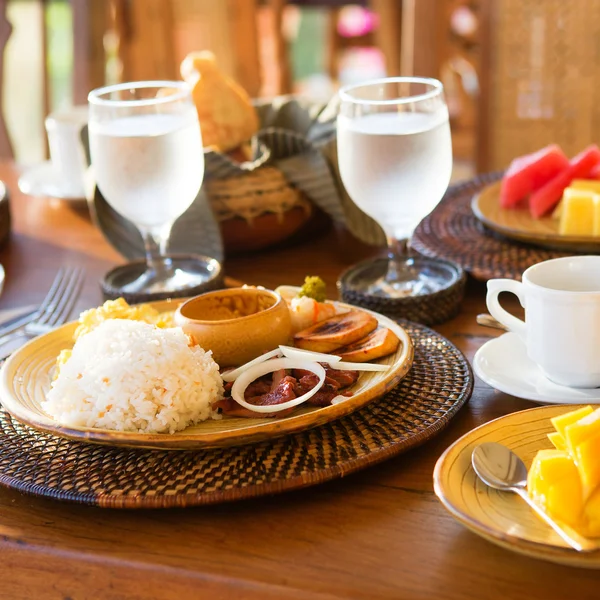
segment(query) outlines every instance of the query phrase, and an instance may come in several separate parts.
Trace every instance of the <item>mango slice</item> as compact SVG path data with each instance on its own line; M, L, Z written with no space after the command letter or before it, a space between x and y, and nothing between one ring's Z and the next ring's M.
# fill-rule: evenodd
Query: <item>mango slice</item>
M577 527L577 530L589 537L600 537L600 489L597 489L585 503L581 520L581 525Z
M565 432L565 428L569 425L576 422L582 418L587 416L593 412L593 407L589 405L579 409L560 415L551 419L551 423L555 430L564 438Z
M600 435L600 409L596 409L595 411L573 423L566 426L563 435L569 451L573 457L576 457L576 448L584 441L594 436Z
M547 436L549 440L557 450L567 451L566 443L562 435L558 431L548 434Z
M580 478L583 488L584 498L588 498L600 483L600 436L596 435L588 438L577 446L575 450L575 459Z
M560 450L549 449L539 451L533 461L528 477L528 490L531 497L551 515L568 523L574 525L578 523L583 507L583 499L582 488L578 470L568 453Z

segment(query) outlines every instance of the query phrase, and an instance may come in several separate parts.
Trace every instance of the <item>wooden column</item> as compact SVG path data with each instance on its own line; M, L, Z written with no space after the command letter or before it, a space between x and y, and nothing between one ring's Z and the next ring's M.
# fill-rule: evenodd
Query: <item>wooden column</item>
M262 82L260 64L257 18L257 0L230 0L230 12L231 36L234 46L234 54L236 79L252 97L258 97Z
M124 30L120 42L120 50L123 66L123 80L128 81L155 80L159 79L166 80L180 79L175 57L174 46L174 29L173 6L172 0L128 0L123 7Z
M108 13L110 6L110 0L71 0L73 19L73 53L74 57L73 78L73 104L87 104L87 96L90 90L103 85L105 81L105 55L103 42L105 34L108 28Z
M13 158L14 155L12 146L5 123L3 106L2 93L4 81L4 56L6 45L12 31L12 26L7 18L6 12L8 0L0 0L0 158L4 159Z
M275 58L279 72L279 94L288 94L292 92L293 84L293 79L291 69L289 50L287 42L284 36L283 27L283 13L287 3L286 0L269 0L269 5L272 12L273 34L275 49Z
M369 4L371 9L378 16L378 25L375 34L377 45L384 57L387 76L398 76L405 73L401 73L402 5L402 0L370 0Z
M447 27L445 4L444 0L402 0L402 22L401 73L406 76L412 75L439 78L443 54L446 43Z

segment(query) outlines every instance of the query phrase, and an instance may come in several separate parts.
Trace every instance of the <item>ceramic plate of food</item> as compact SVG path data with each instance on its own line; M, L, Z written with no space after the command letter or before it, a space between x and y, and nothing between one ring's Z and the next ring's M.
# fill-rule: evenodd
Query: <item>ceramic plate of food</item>
M34 339L13 354L3 366L0 378L0 401L12 416L36 429L70 439L117 446L169 449L215 448L250 443L315 427L353 412L394 388L409 370L413 359L413 345L407 333L395 322L379 314L335 302L317 301L307 297L282 299L278 294L258 288L237 289L205 293L199 306L196 298L185 304L167 300L131 308L121 299L82 314L79 320ZM220 369L212 357L212 349L226 367ZM206 319L197 319L199 308ZM185 330L175 326L175 317ZM231 329L240 319L242 326Z
M469 432L447 449L437 462L434 473L435 493L452 516L473 532L504 548L533 557L567 565L600 569L600 551L580 553L568 547L516 494L494 490L479 480L471 465L471 456L475 447L484 442L497 442L509 447L524 461L529 471L528 488L552 504L543 507L553 516L565 520L573 518L573 514L585 514L587 518L579 517L582 523L580 533L598 535L600 531L600 494L592 494L582 511L578 468L565 447L563 432L571 425L571 441L583 430L571 415L586 422L592 445L600 442L600 412L594 413L592 407L575 407L571 406L546 406L513 413L485 424ZM583 479L598 470L592 466L597 463L597 452L589 461L588 474L583 473ZM591 420L595 422L595 433L589 429Z
M500 192L501 182L495 182L485 188L473 198L472 207L474 214L486 227L503 235L508 238L546 248L566 251L600 253L600 237L595 237L588 235L561 235L559 231L561 218L552 213L538 218L533 217L528 207L524 205L512 208L503 208L500 203Z

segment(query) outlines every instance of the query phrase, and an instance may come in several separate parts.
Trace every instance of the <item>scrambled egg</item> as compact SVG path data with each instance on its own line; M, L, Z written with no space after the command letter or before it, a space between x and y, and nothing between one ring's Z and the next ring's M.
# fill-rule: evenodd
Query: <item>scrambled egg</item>
M174 327L174 311L161 313L147 304L131 306L122 298L106 301L102 306L84 311L80 314L79 323L73 337L74 342L84 335L91 332L103 322L110 319L126 319L150 323L162 328ZM72 352L69 348L61 351L57 359L54 380L58 376L60 369L69 359Z
M74 334L74 342L82 336L90 332L103 322L110 319L125 319L139 321L154 324L161 328L174 327L173 312L160 313L156 310L147 304L142 304L134 306L130 306L123 298L117 298L119 299L106 301L101 307L90 309L80 314L79 321L79 325Z

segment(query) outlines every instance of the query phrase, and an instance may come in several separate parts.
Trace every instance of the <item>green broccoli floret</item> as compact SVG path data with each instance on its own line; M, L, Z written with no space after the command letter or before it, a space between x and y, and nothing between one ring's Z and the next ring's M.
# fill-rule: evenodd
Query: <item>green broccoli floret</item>
M308 297L313 299L318 302L324 302L326 299L326 284L319 276L306 276L304 283L297 295L299 297Z

